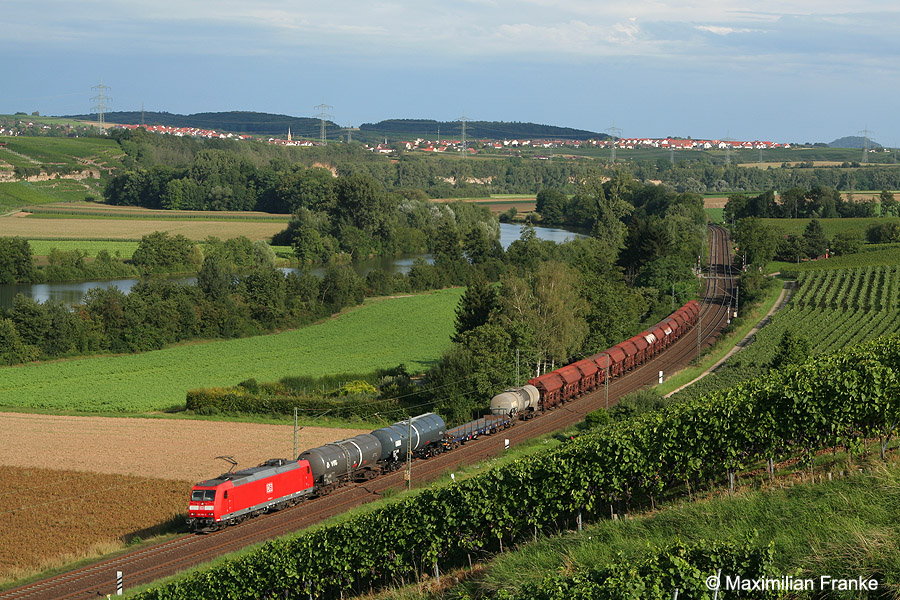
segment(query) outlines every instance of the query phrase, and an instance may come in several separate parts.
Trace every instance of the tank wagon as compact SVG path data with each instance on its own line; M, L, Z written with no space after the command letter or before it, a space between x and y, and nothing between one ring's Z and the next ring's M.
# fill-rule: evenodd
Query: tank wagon
M537 387L533 385L524 385L526 386L510 388L492 398L490 405L490 413L493 415L505 415L514 417L518 416L523 419L529 419L533 417L539 408L540 398L540 393Z
M192 490L188 524L196 529L215 528L294 503L311 496L320 496L347 482L367 480L399 468L408 458L427 458L450 450L467 441L511 427L518 420L526 420L596 389L610 380L642 365L684 335L697 321L701 307L697 301L690 301L665 319L647 330L597 354L530 379L525 386L510 388L491 398L489 415L448 430L441 416L428 413L371 432L304 451L294 460L272 459L256 467L222 475L218 478L199 483Z

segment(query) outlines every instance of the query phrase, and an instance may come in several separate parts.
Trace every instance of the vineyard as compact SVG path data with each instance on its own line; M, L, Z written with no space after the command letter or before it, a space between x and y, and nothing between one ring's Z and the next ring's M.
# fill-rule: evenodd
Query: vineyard
M723 388L764 373L775 354L782 336L787 331L809 341L813 354L838 350L846 346L888 334L900 332L900 266L879 266L850 269L818 270L800 273L790 304L772 318L771 322L760 330L752 343L715 372L677 394L676 398L699 397L711 391Z
M537 537L538 533L572 527L582 516L597 520L613 512L630 512L635 506L650 507L658 500L689 497L692 490L703 490L791 456L812 472L816 451L841 447L859 455L865 439L879 439L882 456L895 433L900 415L900 337L892 336L819 358L799 367L771 372L766 376L695 401L673 403L663 409L603 427L558 447L443 488L425 490L417 496L315 531L271 542L258 549L138 595L143 599L292 597L335 598L418 579L424 573L457 566ZM886 584L895 585L894 574L885 572Z

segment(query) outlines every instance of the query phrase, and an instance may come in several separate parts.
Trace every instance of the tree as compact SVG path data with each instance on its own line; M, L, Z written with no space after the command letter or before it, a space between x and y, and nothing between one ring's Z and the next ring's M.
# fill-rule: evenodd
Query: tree
M777 235L772 227L765 224L761 219L754 217L745 217L739 221L735 231L735 239L741 252L745 254L747 264L759 267L764 266L775 256L777 245Z
M804 250L809 257L814 258L825 254L829 243L825 235L820 222L816 219L812 219L808 224L804 231L803 236Z
M776 249L776 257L782 260L799 262L802 258L807 258L803 241L801 237L794 234L791 234L779 240Z
M550 188L544 188L537 193L536 200L536 211L541 214L542 223L549 225L560 225L564 223L564 214L567 203L566 195L558 190Z
M0 237L0 283L12 283L33 281L35 274L31 248L28 240L18 237Z
M200 266L200 256L195 249L195 243L179 233L171 237L168 232L158 231L153 233L143 236L132 256L132 261L143 273L156 272L163 272L177 270L189 270Z
M898 216L898 202L895 198L893 193L887 190L882 190L879 196L879 200L881 205L881 216Z
M631 176L621 170L605 185L600 185L598 180L594 179L585 183L586 192L595 199L598 210L597 221L592 230L592 235L617 251L623 247L626 227L622 219L634 212L634 207L624 198L632 182Z
M844 255L858 252L862 243L862 238L859 232L853 231L842 231L837 233L831 243L831 252L836 255Z
M459 341L464 333L487 323L492 314L497 309L497 292L484 276L476 275L470 283L457 305L455 326L456 332L453 341Z
M213 302L221 301L231 292L234 281L233 270L224 257L215 253L210 253L205 257L197 278L197 285L206 297Z

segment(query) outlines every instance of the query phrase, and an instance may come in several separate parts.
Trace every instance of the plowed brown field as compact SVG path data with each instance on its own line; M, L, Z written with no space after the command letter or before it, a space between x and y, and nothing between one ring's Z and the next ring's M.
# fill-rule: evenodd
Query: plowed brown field
M150 536L152 528L183 514L192 482L176 481L51 469L29 469L0 466L0 583L20 578L48 568L55 568L79 559L98 556L122 548L133 536Z

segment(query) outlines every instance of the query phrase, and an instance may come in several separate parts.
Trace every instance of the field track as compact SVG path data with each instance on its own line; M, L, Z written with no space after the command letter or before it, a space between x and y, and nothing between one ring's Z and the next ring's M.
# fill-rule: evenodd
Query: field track
M4 599L69 599L92 598L114 591L115 571L124 571L126 586L148 583L246 546L303 528L377 498L387 488L399 489L405 484L401 470L364 484L348 485L327 496L208 535L187 535L1 594ZM706 283L699 324L658 356L609 385L528 422L522 422L500 434L479 438L453 452L413 463L413 479L418 485L436 479L447 471L502 453L505 438L512 444L570 426L582 420L588 412L615 402L621 396L656 382L660 370L671 373L687 365L703 347L711 345L726 325L735 282L726 231L713 225L710 229L710 266L705 276Z

